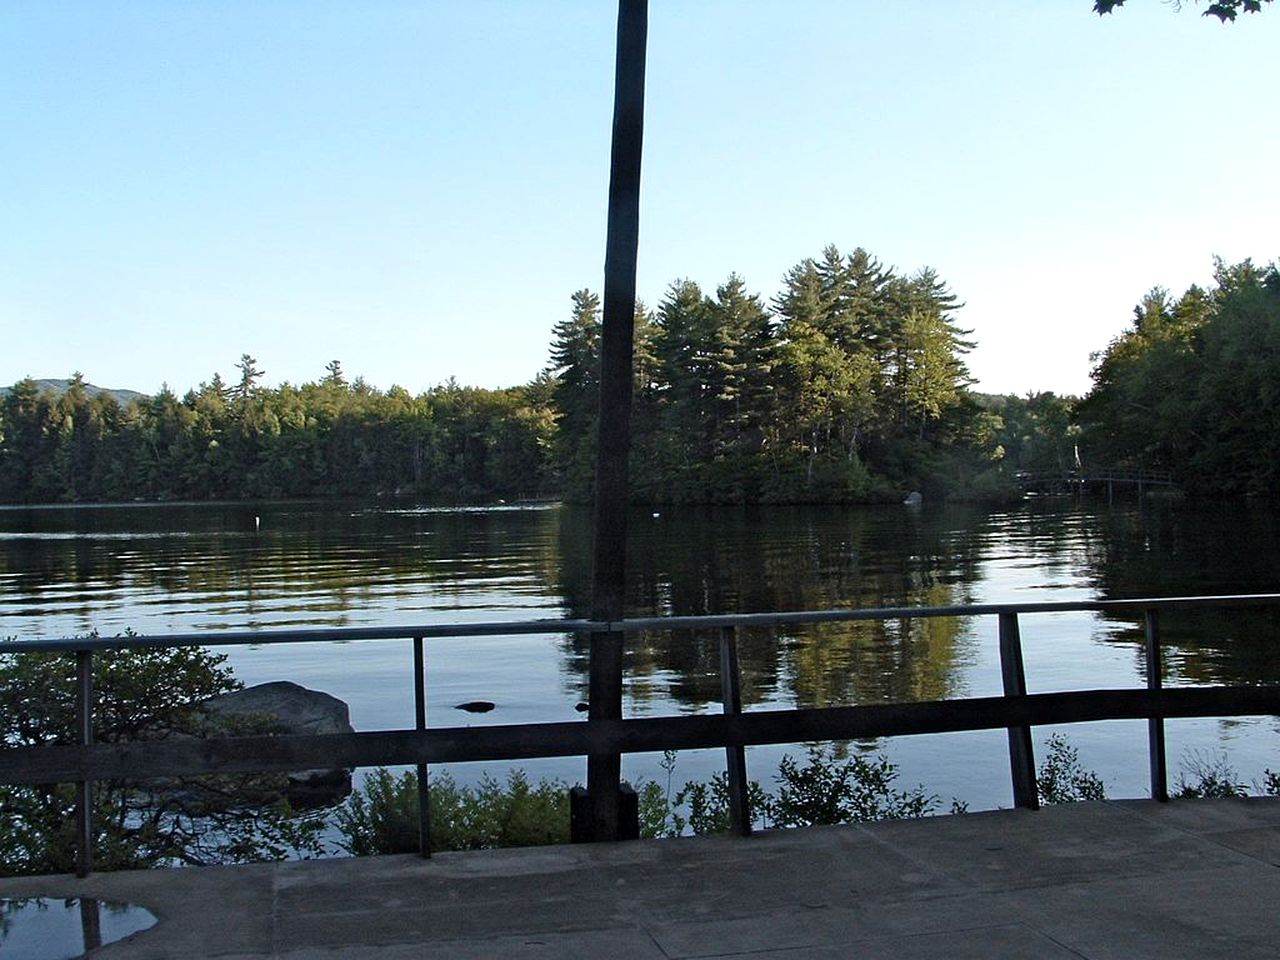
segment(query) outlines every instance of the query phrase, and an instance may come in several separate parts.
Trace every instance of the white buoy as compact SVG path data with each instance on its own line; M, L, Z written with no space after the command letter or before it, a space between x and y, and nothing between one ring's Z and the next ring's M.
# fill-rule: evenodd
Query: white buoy
M260 529L260 517L255 514L254 520L255 532Z

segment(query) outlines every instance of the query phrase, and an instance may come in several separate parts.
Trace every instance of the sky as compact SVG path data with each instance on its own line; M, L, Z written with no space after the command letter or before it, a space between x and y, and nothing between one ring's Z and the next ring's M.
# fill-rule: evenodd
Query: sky
M318 380L330 359L382 390L397 384L416 393L448 380L494 388L527 382L547 365L552 326L568 314L573 290L602 287L616 5L606 0L436 0L155 0L0 0L0 384L81 372L96 385L152 392L165 382L180 393L254 355L269 384ZM833 244L846 253L859 245L902 274L930 265L966 305L957 318L978 343L967 361L980 391L1085 393L1092 354L1124 330L1145 291L1210 283L1214 256L1268 262L1280 256L1280 128L1273 105L1280 81L1280 9L1224 25L1200 15L1204 5L1137 0L1101 19L1086 0L791 0L651 0L638 279L639 295L653 307L673 280L690 277L710 292L733 271L767 302L789 267Z

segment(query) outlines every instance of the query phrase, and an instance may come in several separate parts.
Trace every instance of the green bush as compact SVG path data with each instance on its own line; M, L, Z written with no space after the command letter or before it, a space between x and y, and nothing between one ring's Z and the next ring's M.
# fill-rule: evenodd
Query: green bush
M810 747L804 765L784 755L777 774L778 794L770 797L756 780L748 783L748 802L756 826L800 826L926 816L935 808L938 798L925 794L922 786L902 792L893 788L898 768L883 756L838 759L833 748ZM564 843L570 840L568 786L560 780L544 779L532 786L523 770L511 769L504 783L486 775L476 787L459 787L448 772L433 774L430 781L431 850L466 850ZM340 845L355 856L419 851L417 776L413 770L396 775L381 767L368 774L363 785L336 812L335 823L343 838ZM677 753L668 750L662 762L667 782L642 781L638 786L641 836L649 838L721 833L730 830L728 778L723 772L706 781L689 781L672 793ZM965 807L955 802L953 812Z
M924 817L936 811L940 799L920 787L897 789L898 767L882 754L841 757L835 746L809 745L804 762L784 754L774 779L778 789L771 796L756 780L748 783L750 810L756 827L795 827ZM459 787L447 773L433 775L431 782L432 850L461 850L562 843L569 840L568 786L559 780L543 780L533 787L523 772L512 769L505 784L486 776L477 787ZM337 824L344 837L343 848L357 855L418 851L417 782L412 770L397 777L378 768L338 811ZM723 833L730 829L728 778L722 771L707 781L687 781L677 790L673 788L677 754L667 750L661 763L666 782L644 781L638 785L641 836L650 838ZM1048 737L1046 756L1036 776L1040 799L1045 804L1106 799L1103 779L1081 765L1077 749L1065 737L1056 734ZM1223 756L1209 760L1194 756L1190 762L1191 783L1184 772L1178 797L1237 797L1248 793ZM1262 791L1280 797L1280 774L1266 770ZM967 813L967 804L953 798L950 813Z
M925 793L922 786L903 791L893 789L899 769L882 754L866 757L857 755L843 760L837 757L835 749L809 746L807 763L802 765L789 755L783 755L776 779L780 789L771 804L770 813L776 825L786 827L926 817L936 806L939 798Z
M834 747L808 746L807 762L801 764L788 754L781 759L776 777L777 793L770 796L756 780L748 783L748 803L755 826L790 827L922 817L933 811L938 800L919 786L907 791L893 789L898 767L882 755L841 759ZM668 778L665 793L658 784L646 784L642 796L642 834L653 836L678 836L688 832L699 835L727 832L730 828L728 779L725 773L716 774L709 782L689 781L672 797L670 784L677 754L668 750L662 764ZM653 799L648 820L644 817L646 794ZM963 811L964 805L956 802L952 811Z
M1099 776L1081 765L1077 750L1063 735L1053 734L1047 739L1047 754L1037 774L1037 786L1040 802L1046 804L1053 804L1105 799L1105 785Z
M730 796L727 773L721 772L705 782L689 781L676 794L671 808L669 828L665 836L679 836L688 831L698 835L704 835L727 832L731 829ZM753 822L762 827L768 827L771 813L771 802L757 781L749 781L748 786L748 807L752 814ZM687 817L682 811L687 810Z
M429 785L432 851L467 850L566 843L570 838L568 787L562 781L545 779L532 786L523 770L510 770L505 784L487 775L474 787L459 786L448 772L431 775ZM418 786L416 772L408 771L397 777L383 767L369 773L362 788L354 792L336 812L335 823L343 837L341 847L354 855L403 853L419 851Z
M1242 798L1249 795L1249 785L1239 781L1238 776L1225 754L1210 755L1192 752L1183 757L1175 797L1185 799L1225 799ZM1268 777L1274 776L1268 770Z

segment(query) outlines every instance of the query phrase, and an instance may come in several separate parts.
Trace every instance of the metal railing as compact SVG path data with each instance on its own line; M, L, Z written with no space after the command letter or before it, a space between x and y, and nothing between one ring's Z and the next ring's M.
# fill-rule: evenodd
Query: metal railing
M1160 616L1165 611L1217 607L1280 607L1280 594L1189 597L641 618L616 621L560 620L248 631L0 642L0 654L63 652L77 661L77 744L0 748L0 784L77 783L78 873L85 876L93 866L92 787L94 781L401 764L418 769L421 850L426 857L430 848L428 765L433 763L524 759L701 748L725 748L733 830L750 833L745 746L1006 728L1014 805L1032 810L1039 806L1031 726L1120 719L1147 719L1151 797L1167 800L1164 718L1280 714L1280 686L1162 687ZM414 729L331 734L94 743L92 661L96 651L127 649L397 639L412 639L415 715ZM427 728L424 640L445 637L571 634L632 634L647 631L719 631L723 714L465 727ZM856 621L991 617L997 617L1002 696L823 708L742 711L737 639L739 629ZM1106 612L1143 618L1147 666L1145 687L1027 694L1019 617L1074 611Z

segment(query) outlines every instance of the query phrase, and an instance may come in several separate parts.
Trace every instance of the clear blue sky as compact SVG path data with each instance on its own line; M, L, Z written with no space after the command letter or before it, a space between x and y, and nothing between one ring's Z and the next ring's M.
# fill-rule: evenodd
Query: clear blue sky
M567 313L572 290L601 287L616 5L606 0L544 2L0 0L0 383L81 372L98 385L153 391L165 380L180 392L252 353L271 382L316 380L331 358L383 389L397 382L416 393L448 378L491 387L525 382L545 366L551 326ZM639 288L651 305L678 276L713 288L732 270L769 298L787 268L831 242L846 250L860 245L903 272L932 265L967 305L960 318L980 343L969 362L982 390L1083 392L1091 354L1122 330L1146 289L1208 282L1212 255L1268 261L1280 254L1279 8L1224 26L1199 16L1202 6L1135 0L1107 19L1092 14L1089 0L699 2L651 0Z

